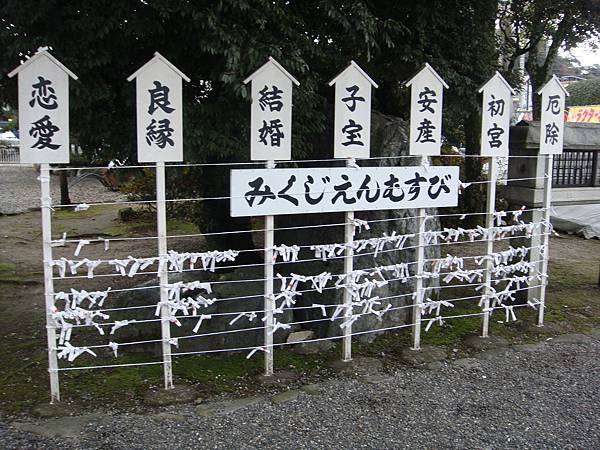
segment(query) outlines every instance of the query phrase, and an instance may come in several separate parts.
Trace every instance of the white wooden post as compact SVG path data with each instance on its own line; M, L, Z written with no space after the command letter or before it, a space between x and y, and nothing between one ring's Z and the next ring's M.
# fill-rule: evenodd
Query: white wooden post
M449 88L445 82L427 62L422 69L404 84L411 89L410 129L409 138L409 155L421 156L420 161L421 166L426 166L428 155L440 155L441 144L442 111L444 88ZM423 279L425 256L425 241L424 237L426 220L426 211L423 207L417 210L417 227L416 283L414 295L412 312L413 318L412 328L413 332L413 341L412 350L420 350L421 326L421 306L423 302L425 292Z
M540 290L538 317L537 325L540 327L544 325L544 316L546 293L546 287L548 283L548 271L549 245L550 229L546 229L541 240L544 251L539 254L543 254L540 274L542 278ZM544 186L544 198L543 205L544 209L543 213L544 223L549 225L550 219L553 166L553 154L548 154L545 159L546 159Z
M490 230L494 225L494 219L496 195L497 169L497 157L502 156L506 158L509 154L508 145L509 141L510 123L513 89L498 71L477 91L482 94L481 156L489 158L488 181L486 207L486 227ZM482 332L482 337L489 337L490 302L493 262L488 259L484 269L483 317ZM486 255L491 255L494 250L494 238L489 236L486 243Z
M170 322L170 316L168 304L168 289L167 238L165 162L178 162L183 160L183 124L182 79L189 83L190 79L159 53L155 52L154 57L126 79L130 81L136 80L137 157L139 162L156 162L156 197L158 252L161 263L159 265L161 333L165 389L173 389Z
M251 119L250 148L251 160L265 160L267 169L275 169L275 160L289 160L291 156L292 112L292 95L293 85L299 86L298 81L273 58L269 56L269 60L244 80L244 84L251 83ZM273 336L274 320L273 313L275 306L273 291L274 273L274 215L265 215L264 250L264 337L265 363L265 376L273 376Z
M352 360L352 326L350 324L344 328L343 347L343 361L348 362ZM345 243L350 244L354 239L354 211L349 211L345 213ZM354 251L350 246L346 246L344 260L344 273L347 275L353 271L353 259ZM352 300L352 292L348 289L344 289L344 294L343 301L346 306L345 311L345 320L347 323L353 313L351 308ZM347 161L347 167L350 167L350 161Z
M269 215L265 217L264 246L264 310L265 317L264 334L265 356L265 376L272 376L274 371L273 364L274 360L273 349L273 322L274 320L273 311L275 307L274 300L274 254L273 250L274 242L274 216ZM274 161L267 161L266 166L267 169L273 169L275 165Z
M51 404L60 401L60 392L58 368L56 331L58 325L52 317L55 305L54 300L53 272L51 264L52 252L50 177L49 163L69 163L69 77L77 81L77 76L68 69L45 49L40 48L37 52L8 74L9 78L18 75L19 122L21 126L20 145L20 162L40 164L41 204L44 288L51 399Z
M171 350L170 318L169 309L167 304L168 298L168 265L165 260L167 255L167 231L166 208L165 167L164 162L159 160L156 164L157 220L158 250L159 257L162 262L159 266L160 295L161 307L160 311L161 317L161 331L164 377L165 389L173 389L172 363Z
M51 242L52 238L51 231L51 221L50 172L48 163L42 163L40 172L41 194L42 231L43 251L43 261L44 283L47 337L49 368L51 395L51 404L60 401L60 392L58 368L56 331L57 323L52 317L52 313L54 310L54 297L53 274L52 267L50 264L53 259Z
M486 228L489 229L494 226L494 220L496 193L497 167L497 158L493 156L489 158L488 181L486 207ZM493 263L489 258L486 262L484 274L484 280L485 288L483 306L484 315L483 313L482 337L489 337L489 323L490 313L489 309L490 301ZM491 255L494 250L494 239L489 234L486 244L486 255Z
M418 234L417 239L417 256L416 283L413 304L413 341L412 350L420 350L421 324L421 307L424 297L424 286L423 279L425 252L425 242L424 238L426 217L426 208L419 208L417 214L417 230ZM421 165L425 164L427 156L422 156L422 160Z
M562 154L564 138L564 118L565 100L569 94L554 74L551 78L538 92L541 97L540 142L540 155L546 155L546 161L544 185L544 209L543 213L544 223L549 226L552 192L553 154ZM542 254L541 273L537 272L542 276L540 292L538 318L537 325L541 327L544 323L544 318L547 280L548 276L549 238L550 230L548 226L545 230L542 240L543 250Z
M379 86L354 61L350 61L349 65L329 82L329 86L335 86L334 158L346 158L346 167L356 167L354 158L370 158L371 102L372 89ZM351 361L352 357L352 325L344 327L342 358L345 362ZM344 242L351 243L354 239L354 211L345 211ZM343 296L343 302L346 307L344 314L345 322L349 324L353 313L351 305L353 300L351 291L344 289ZM353 270L353 264L354 250L347 246L345 250L344 263L344 273L348 276Z

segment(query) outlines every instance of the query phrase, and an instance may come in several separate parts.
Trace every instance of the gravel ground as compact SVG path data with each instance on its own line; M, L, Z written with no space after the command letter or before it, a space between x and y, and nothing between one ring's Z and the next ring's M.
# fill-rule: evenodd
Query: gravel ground
M40 182L38 181L39 171L32 167L22 166L0 166L0 214L16 214L40 208ZM70 189L70 195L72 203L113 201L118 200L122 195L106 188L97 180L93 178L86 178ZM54 174L51 180L51 196L54 203L60 202L60 192L58 175Z
M201 417L196 414L196 405L173 406L157 410L148 410L146 414L107 412L81 418L59 419L85 422L76 438L53 439L16 431L14 426L0 425L0 440L5 448L111 448L116 449L181 448L256 449L400 448L600 448L600 403L597 396L600 383L600 333L593 339L585 337L580 344L558 339L545 343L492 351L470 358L444 363L441 368L430 370L407 368L379 378L338 380L324 384L319 395L299 394L298 398L276 405L266 398L228 415ZM53 422L47 421L44 425L51 431Z

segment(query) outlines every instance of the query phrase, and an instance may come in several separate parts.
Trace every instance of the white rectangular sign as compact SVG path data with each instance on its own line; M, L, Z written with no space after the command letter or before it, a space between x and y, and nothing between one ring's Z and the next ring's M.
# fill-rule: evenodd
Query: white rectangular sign
M136 101L138 162L177 162L183 160L183 131L182 108L182 76L159 57L155 57L134 75L136 79Z
M25 163L68 163L70 154L69 133L69 93L68 86L70 73L56 60L45 51L41 51L10 74L18 73L18 79L20 142L20 162Z
M293 84L299 84L276 60L270 58L265 64L246 79L244 83L251 82L251 160L291 160L292 116L292 92Z
M415 155L427 156L440 154L441 142L443 92L447 85L429 64L425 64L425 67L405 84L411 87L410 130L409 153Z
M512 97L513 92L510 86L498 72L478 91L483 92L482 105L481 155L486 157L505 156L509 154L508 148L509 138Z
M566 92L556 77L555 75L539 92L542 96L541 108L540 139L540 154L561 154L563 150L564 120L564 115Z
M244 169L231 171L231 216L235 217L370 210L375 210L457 206L460 169L456 166L407 167L322 168L266 169Z
M377 85L353 60L349 66L329 83L335 85L334 158L369 158L370 154L371 96L371 87Z

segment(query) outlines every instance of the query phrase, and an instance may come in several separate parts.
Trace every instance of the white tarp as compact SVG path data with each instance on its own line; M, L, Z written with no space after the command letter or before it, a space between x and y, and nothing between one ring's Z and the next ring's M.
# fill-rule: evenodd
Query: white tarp
M557 230L569 233L582 234L586 239L595 238L600 238L600 204L591 204L589 205L558 206L552 207L551 216L551 221L553 225Z

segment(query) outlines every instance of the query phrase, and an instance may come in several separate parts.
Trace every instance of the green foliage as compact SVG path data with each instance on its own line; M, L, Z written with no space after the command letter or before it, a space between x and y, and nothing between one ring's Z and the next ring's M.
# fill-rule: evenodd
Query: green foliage
M244 160L247 156L249 98L247 88L242 82L247 75L264 63L269 55L277 59L302 82L295 95L294 113L296 126L293 135L296 158L308 155L313 140L319 139L325 128L327 78L351 58L364 63L377 51L381 42L393 43L388 31L394 28L392 22L375 17L364 2L356 1L341 5L332 0L288 2L230 0L187 2L163 1L143 2L130 0L89 2L81 0L54 1L8 0L0 6L1 36L4 43L0 87L8 89L0 101L15 105L16 83L8 82L5 73L18 64L21 54L30 55L40 46L49 45L56 56L80 77L80 81L72 83L71 102L72 131L91 160L105 161L115 156L135 158L134 87L124 79L149 59L156 50L162 53L193 80L184 87L184 118L186 125L185 155L187 161Z
M600 105L600 77L574 83L568 86L567 89L570 95L567 99L568 106L571 106Z
M503 72L513 84L517 82L512 70L517 57L534 49L545 36L552 39L550 58L555 57L556 45L574 46L599 28L599 8L585 0L508 0L404 2L393 0L352 0L345 2L332 0L275 2L268 0L200 0L196 2L120 0L66 0L62 1L6 0L0 4L0 37L3 43L0 61L0 104L16 105L16 82L5 75L25 56L31 55L40 46L51 46L53 54L79 76L79 81L71 83L71 127L73 142L80 144L89 162L102 164L116 157L135 162L135 87L125 79L159 51L193 80L184 84L185 162L224 163L249 160L249 91L242 81L272 55L302 83L294 92L294 122L292 133L294 159L331 157L332 91L327 82L351 60L356 60L379 84L373 95L373 107L386 114L408 118L408 90L401 86L425 61L433 65L450 86L445 96L444 134L451 143L465 145L467 154L478 153L479 99L475 91L497 69L507 69ZM174 181L168 183L170 197L226 197L228 172L223 165L206 168L168 169ZM209 201L184 205L203 225L203 231L224 231L249 227L247 221L229 219L227 202ZM528 68L536 84L549 74L546 62L531 57ZM467 168L467 178L475 182L481 175L481 165L473 157ZM153 180L146 174L138 189L142 198ZM496 41L496 19L506 36ZM498 52L510 63L500 68ZM479 202L472 202L464 207L473 211Z
M568 50L584 42L596 37L600 29L600 2L585 0L498 0L498 23L500 31L498 35L498 47L505 64L506 73L513 73L518 59L521 55L527 55L525 68L535 93L551 77L553 64L561 47ZM539 99L534 95L534 117L539 117Z

